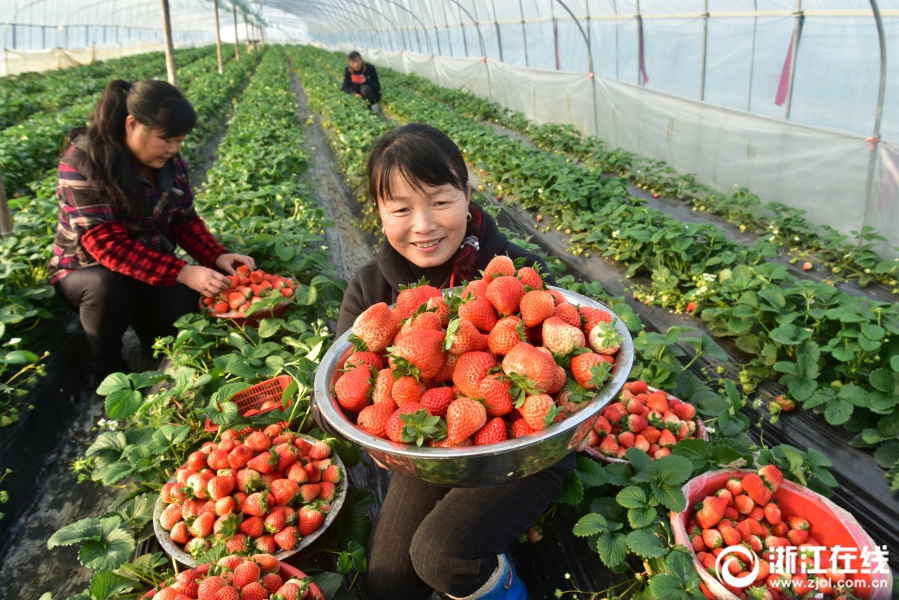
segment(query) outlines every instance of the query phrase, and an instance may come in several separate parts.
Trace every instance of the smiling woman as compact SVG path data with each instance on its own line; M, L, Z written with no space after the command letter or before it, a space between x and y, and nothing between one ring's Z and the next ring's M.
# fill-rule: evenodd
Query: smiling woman
M215 240L195 211L185 163L179 153L181 144L198 120L193 107L176 88L162 81L125 82L117 79L108 84L92 116L90 126L71 131L71 144L60 163L57 191L59 210L56 240L49 266L51 280L64 303L79 313L98 375L128 370L121 354L123 334L130 324L146 342L174 332L173 323L182 315L196 310L198 293L210 297L229 287L230 280L217 270L233 275L238 264L254 268L253 258L229 252ZM192 265L174 255L177 244L200 264Z

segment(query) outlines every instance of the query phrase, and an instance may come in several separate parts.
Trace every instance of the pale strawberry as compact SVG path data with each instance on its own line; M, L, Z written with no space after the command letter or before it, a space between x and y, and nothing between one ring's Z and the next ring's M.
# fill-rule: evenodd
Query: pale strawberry
M392 311L386 303L380 302L368 308L356 318L353 327L353 335L355 339L350 340L357 348L364 349L376 353L383 353L392 342L395 335L400 331L400 317Z
M332 451L330 446L327 442L320 440L316 440L311 446L306 454L311 460L321 460L330 456Z
M599 322L591 329L588 337L589 345L597 354L608 355L614 354L619 351L622 340L621 336L612 324L608 324L603 322Z
M555 316L552 316L543 321L542 328L542 339L544 347L548 348L551 352L561 355L567 355L577 348L583 347L585 342L583 332L577 327L572 326Z

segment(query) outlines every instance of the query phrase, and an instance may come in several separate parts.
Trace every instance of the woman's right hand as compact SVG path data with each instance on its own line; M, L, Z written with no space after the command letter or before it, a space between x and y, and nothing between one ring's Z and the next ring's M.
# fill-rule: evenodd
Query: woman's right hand
M176 281L183 284L207 297L212 297L224 291L230 287L230 281L228 277L214 270L201 266L191 265L187 265L182 268L177 277Z

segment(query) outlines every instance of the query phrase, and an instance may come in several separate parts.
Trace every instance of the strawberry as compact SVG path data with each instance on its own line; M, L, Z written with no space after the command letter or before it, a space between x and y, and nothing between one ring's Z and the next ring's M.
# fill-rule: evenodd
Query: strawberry
M251 492L264 486L259 472L251 468L246 468L237 472L237 489L242 492Z
M371 392L374 382L377 377L377 371L371 365L359 365L344 373L338 380L334 387L336 397L341 406L347 411L358 413L370 403Z
M272 554L276 552L278 548L273 535L269 534L264 534L255 538L253 544L256 550L263 553Z
M374 383L371 394L373 403L378 403L391 397L392 388L397 380L394 376L391 368L386 368L379 371Z
M300 493L303 503L308 504L312 503L314 500L318 498L321 492L321 485L315 483L300 485Z
M261 570L258 564L250 559L238 565L234 570L232 584L238 588L243 588L253 583L258 582L261 576Z
M204 537L208 536L212 533L215 520L215 515L211 513L207 513L197 517L190 526L190 533L195 537Z
M462 394L469 397L477 397L478 388L481 382L487 375L489 370L498 365L491 355L485 352L470 352L460 357L453 375L453 383L458 386Z
M473 439L474 445L483 445L501 442L508 439L506 425L502 418L495 417L491 419L480 429L473 435Z
M489 284L489 282L482 279L477 279L469 282L464 288L462 295L462 300L486 299L486 289Z
M589 336L595 326L601 323L610 324L613 319L612 313L599 309L595 309L585 306L581 306L579 309L584 321L583 331Z
M425 329L442 330L443 326L440 316L433 312L417 312L411 317L405 321L400 330L400 335L406 335L412 331ZM422 307L418 310L425 310L425 307Z
M772 493L777 492L780 487L783 483L784 479L782 472L774 465L767 465L758 470L758 474L767 487L771 490Z
M440 320L442 328L444 328L448 326L450 318L450 308L443 296L438 297L433 297L428 299L427 306L427 311L436 314Z
M517 316L512 315L499 320L488 335L487 344L490 352L498 356L504 356L510 352L518 343L524 341L525 333L521 319Z
M582 325L581 317L576 307L569 303L565 302L557 305L556 304L554 316L558 318L569 325L576 327L580 329Z
M379 355L372 352L363 351L353 353L345 362L342 368L347 371L357 366L364 364L371 366L377 371L384 368L383 361ZM271 433L267 427L265 433L273 438L281 434L280 428L275 425L277 429L277 433Z
M447 409L447 438L450 444L457 444L470 436L485 425L487 417L486 410L483 404L468 398L461 398L452 402Z
M319 467L314 463L309 463L304 466L304 470L306 471L309 483L318 483L320 480L321 471Z
M607 456L616 456L619 449L619 446L614 436L610 435L604 438L599 447L599 451L603 454Z
M228 497L234 490L236 485L236 478L229 475L227 476L218 476L211 478L207 484L207 491L210 498L215 501Z
M800 530L805 531L809 529L809 523L805 518L792 516L787 518L787 522L790 529L796 530Z
M469 320L465 318L458 318L451 321L447 329L446 338L444 344L444 349L451 354L462 355L466 353L475 351L486 350L488 345L488 336L480 332L476 326Z
M728 507L732 507L734 504L734 500L730 492L726 488L722 488L715 492L715 496L725 499L728 503Z
M207 463L210 468L216 470L225 469L230 467L228 456L228 452L222 449L216 449L209 454L207 458Z
M777 525L783 522L780 509L776 504L770 502L763 507L765 518L769 524L773 525Z
M695 553L703 553L707 548L704 542L701 533L697 528L697 533L690 535L691 545Z
M555 314L555 301L552 295L547 292L539 290L534 290L525 294L520 301L520 309L523 322L526 327L535 327L541 324L545 320Z
M713 496L708 496L701 502L701 507L697 509L695 517L698 524L701 528L706 529L716 526L723 517L724 512L727 507L727 500Z
M458 315L460 318L464 318L470 321L483 333L488 333L494 328L498 321L498 317L495 309L486 297L481 298L475 298L464 302L459 306Z
M490 284L494 279L503 276L516 276L516 271L513 260L507 256L503 255L499 255L490 260L483 272L483 280L486 284Z
M274 481L271 485L271 494L274 498L274 502L275 506L283 507L291 504L298 495L300 487L297 482L287 479L281 479Z
M171 539L175 542L182 545L187 544L191 538L191 536L187 524L183 521L178 521L172 528L170 534Z
M516 375L531 381L529 387L535 392L549 390L555 382L557 374L556 363L549 352L543 352L525 342L520 342L503 358L502 367L505 374L511 376ZM514 376L512 382L516 382Z
M238 517L233 513L229 513L218 517L213 524L213 534L217 539L221 539L225 538L229 539L233 537L236 533L238 531L239 521Z
M404 337L394 346L391 352L391 363L397 366L402 374L418 375L423 379L429 379L437 375L443 366L445 359L442 349L445 337L443 332L432 330L418 330L410 333Z
M534 431L539 431L552 423L556 413L556 409L554 401L549 395L543 394L529 395L519 409L520 414Z
M488 374L481 381L473 397L483 399L488 416L497 417L505 415L509 413L513 410L513 397L511 393L511 388L512 384L508 377L498 374Z
M640 433L646 429L649 425L647 420L643 417L637 414L633 414L627 417L627 424L628 430L634 433Z
M702 530L702 536L703 542L707 548L712 549L722 547L724 541L721 533L717 529L712 528Z
M603 384L608 377L611 370L612 363L606 356L590 352L586 352L572 357L570 364L570 369L573 376L579 385L587 389L595 389Z
M408 403L417 403L426 390L426 385L410 375L405 375L396 379L390 394L399 408Z
M666 393L662 391L657 391L647 395L646 405L651 411L655 411L663 415L669 408L668 401L668 397Z
M228 455L229 466L233 469L241 469L247 465L248 463L254 456L253 450L245 445L241 445L234 448Z
M298 513L298 530L301 536L307 536L320 527L324 521L326 515L311 506L302 506Z
M273 473L280 459L277 453L271 450L262 452L247 463L247 465L250 469L254 470L263 475Z
M342 473L340 467L335 464L329 466L322 471L321 476L321 481L324 482L339 483L342 479Z
M244 441L244 444L254 452L263 452L268 450L271 448L272 444L271 438L263 432L257 431L248 435Z
M440 290L430 285L426 285L423 280L416 284L403 288L401 285L401 290L397 298L395 311L401 319L407 319L413 315L419 307L428 303L429 299L433 298L442 297Z
M555 354L564 355L570 354L574 349L583 347L585 343L584 335L580 328L569 325L557 317L552 316L543 321L542 328L542 337L543 345Z
M318 484L320 487L320 492L319 497L323 500L329 501L333 500L336 493L336 486L334 482L328 481L323 481Z
M798 546L807 542L809 535L808 531L802 530L790 529L787 533L787 538L794 546Z
M267 495L257 492L249 495L247 498L241 505L241 511L246 515L261 517L267 513L269 505Z
M423 405L417 402L411 402L397 408L392 414L388 420L385 428L385 432L388 439L395 442L403 442L403 432L406 422L400 418L403 415L414 414L422 410L426 410Z
M383 353L391 343L395 335L400 331L400 317L391 310L386 303L380 302L368 308L356 318L353 327L353 333L350 340L358 349L365 349L377 354Z
M447 408L454 398L452 388L448 387L438 387L427 390L421 397L419 403L426 408L431 415L445 417Z
M612 427L608 420L604 416L600 415L594 425L593 430L595 432L600 436L611 433Z
M725 546L730 546L738 544L742 542L742 536L738 530L731 526L719 526L718 529L723 539Z
M175 504L171 504L161 512L159 519L160 525L167 531L171 531L176 524L181 521L183 517L182 512L182 506Z
M620 348L622 338L613 325L603 322L598 322L589 332L588 339L590 347L598 354L609 355L617 353Z
M365 407L359 414L357 418L357 426L364 431L372 435L383 438L386 434L386 424L389 418L397 407L391 397L389 399L382 402Z
M662 448L669 448L675 446L677 441L672 433L669 430L665 429L661 431L658 443Z
M730 477L726 483L726 487L732 494L735 498L743 493L742 481L738 478Z
M486 297L496 310L500 317L512 315L518 312L520 303L525 294L524 284L520 280L513 276L504 276L495 277L488 285L486 292Z
M742 479L741 483L744 490L755 503L761 506L765 505L770 501L772 493L766 486L760 476L754 473L749 473Z
M265 518L264 523L265 530L271 533L276 533L282 530L286 525L286 516L284 510L279 508L275 510Z
M628 449L634 447L636 440L636 435L629 431L618 434L617 439L618 444L622 448Z
M227 496L217 501L216 500L214 511L217 516L223 516L227 514L236 512L238 507L233 497L231 496Z
M738 513L742 515L749 515L755 506L754 502L748 495L740 494L734 498L734 505Z
M521 281L523 285L535 290L540 290L544 289L544 282L538 271L533 267L526 266L518 270L516 277Z
M216 576L209 576L199 582L197 593L197 598L200 600L213 600L217 592L228 585L226 581L222 577Z
M277 590L276 595L283 600L301 600L301 592L299 586L293 581L288 581Z
M675 414L682 420L686 421L691 420L696 416L696 409L693 405L686 403L679 403L674 409Z
M316 440L309 449L306 456L313 460L322 460L329 457L331 454L331 448L326 441Z
M298 535L298 530L296 526L290 526L285 528L277 534L274 537L276 543L282 550L291 550L296 547L299 540Z
M284 472L297 462L299 455L295 447L288 442L283 442L273 447L274 452L278 454L278 462L275 468L275 472Z
M260 583L266 590L270 594L274 594L283 586L283 581L280 575L276 573L268 573L260 578Z

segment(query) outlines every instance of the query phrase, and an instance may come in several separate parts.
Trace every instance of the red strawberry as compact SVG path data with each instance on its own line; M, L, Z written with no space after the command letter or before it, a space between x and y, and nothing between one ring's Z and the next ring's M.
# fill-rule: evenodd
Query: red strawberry
M257 581L249 584L241 589L240 596L240 600L267 600L269 596L269 593L262 584Z
M499 255L490 260L483 272L483 281L487 284L491 283L495 278L503 276L513 276L517 273L512 259L504 255Z
M307 536L319 528L324 521L325 517L323 513L311 506L302 506L298 513L298 530L301 536Z
M486 289L489 282L482 279L478 279L470 282L465 287L462 296L463 300L472 299L486 299Z
M535 269L531 267L523 267L517 271L516 277L525 285L529 287L533 290L540 290L544 288L543 279Z
M724 542L722 534L716 529L712 528L710 529L703 529L702 536L703 542L706 546L708 548L712 549L722 547Z
M808 531L802 530L790 529L787 534L787 538L794 546L798 546L802 544L806 543L809 537Z
M278 550L277 545L274 540L274 536L270 534L266 534L255 538L254 545L257 551L269 554L273 554Z
M777 525L783 523L782 519L781 512L779 508L776 504L770 502L763 507L765 518L769 524L773 525Z
M271 533L276 533L282 530L286 525L286 516L284 510L279 508L275 510L265 518L264 525L266 530Z
M182 512L182 506L175 504L171 504L161 512L159 519L160 525L167 531L171 531L176 524L181 521L183 517Z
M729 491L730 491L735 498L743 493L742 481L738 478L732 477L727 480L726 486Z
M773 493L777 491L783 483L784 479L782 472L775 465L767 465L758 470L758 474L762 480Z
M636 440L636 435L629 431L618 434L617 439L618 444L621 448L628 449L634 447Z
M400 317L391 310L386 303L382 302L371 306L357 317L353 326L353 334L350 341L358 348L363 348L375 353L383 353L392 342L394 337L400 329Z
M443 332L432 330L418 330L410 333L404 337L395 345L390 356L391 363L397 366L402 374L418 375L423 379L430 379L437 375L443 366L445 359L442 349L445 337Z
M359 414L357 421L357 426L364 431L372 435L383 438L386 436L385 428L389 418L397 407L391 397L389 399L382 402L365 407Z
M674 407L674 411L677 416L682 420L692 420L696 414L696 410L694 406L690 404L686 403L681 403Z
M269 594L275 594L281 587L283 583L281 576L276 573L268 573L261 578L260 582Z
M340 405L347 411L357 413L370 403L371 390L378 373L369 365L360 365L345 373L340 377L334 387L335 394Z
M724 512L727 507L727 500L714 496L708 496L702 502L701 508L697 510L695 517L698 524L702 529L706 529L714 527L718 524L723 517Z
M742 479L741 483L744 490L755 503L761 506L765 505L770 501L772 493L766 486L760 476L754 473L749 473Z
M401 415L409 415L417 413L422 410L426 410L423 405L417 402L410 402L401 406L394 411L388 420L385 429L387 438L395 442L403 443L403 431L406 426L407 422L401 419Z
M324 500L329 501L333 500L336 492L336 486L334 482L328 481L323 481L318 484L320 487L320 491L319 498Z
M238 505L232 496L228 496L217 501L216 502L214 511L216 515L223 516L230 513L237 512Z
M532 381L532 391L539 393L550 389L556 381L557 375L557 366L550 352L544 352L525 342L520 342L503 358L502 367L505 374L511 376L516 375Z
M464 440L483 427L487 419L487 415L484 405L476 401L466 398L461 398L452 402L447 409L447 438L450 444L457 444Z
M529 434L534 433L534 432L523 418L519 418L512 422L511 431L511 436L513 439L522 437Z
M392 389L396 381L391 368L386 368L379 371L372 389L372 399L373 403L378 403L392 397L391 396Z
M183 521L178 521L172 528L170 534L171 539L175 542L182 545L186 544L190 541L191 537L187 524Z
M742 542L742 536L738 530L730 526L719 526L719 531L723 539L725 546L730 546L738 544Z
M299 454L296 448L289 442L284 442L275 446L273 449L278 455L279 459L275 469L276 472L284 472L295 463L296 463L299 457Z
M265 434L257 431L252 433L244 440L244 444L254 452L260 452L267 451L272 445L271 438Z
M542 337L543 345L555 354L563 355L567 355L577 348L582 348L585 344L584 335L580 328L569 325L557 317L552 316L543 321L542 328Z
M619 450L619 446L614 435L609 435L604 438L599 447L599 451L603 454L607 456L616 456Z
M593 430L595 432L600 436L611 433L612 427L608 420L604 416L600 416L594 425Z
M488 336L480 332L476 326L470 321L464 318L459 318L450 322L447 331L444 349L451 354L460 355L470 352L487 349Z
M372 352L364 351L353 353L346 361L343 366L343 370L348 370L362 364L373 366L376 372L384 368L383 360L379 355ZM278 433L271 434L268 428L264 432L274 438L281 434L280 428L278 428Z
M198 516L193 522L190 527L190 533L195 537L204 537L208 536L212 533L215 520L214 514L210 513L205 513L205 514Z
M190 454L187 459L187 466L192 469L196 471L206 468L207 465L206 458L207 455L200 451L197 451Z
M611 371L611 363L607 356L589 352L573 356L570 363L570 369L573 376L579 385L587 389L594 389L603 384Z
M217 592L228 585L226 581L222 577L216 576L209 576L199 582L198 586L197 597L200 600L213 600Z
M450 309L444 297L440 296L441 297L433 297L428 300L427 305L427 310L437 315L440 320L442 327L447 327L449 323Z
M524 285L520 280L513 276L501 276L493 279L488 285L486 292L486 297L496 310L498 314L502 317L514 314L518 312L520 303L525 293Z
M269 505L267 495L262 493L256 492L257 493L250 494L240 507L242 512L246 515L262 517L267 513Z
M405 321L400 331L400 336L406 335L412 331L424 329L443 330L443 325L440 316L433 312L416 312L412 317Z
M308 504L312 503L316 499L318 498L321 492L321 486L317 482L300 486L300 493L303 503Z
M339 466L335 464L336 465L329 465L326 469L322 470L321 477L321 481L324 482L339 483L342 479L342 474Z
M286 527L277 534L274 537L276 543L282 550L291 550L296 547L299 540L297 527L293 526Z
M647 420L643 417L639 415L633 414L627 417L627 424L629 431L635 433L639 433L645 430L649 425Z
M228 455L229 466L233 469L243 469L254 456L253 450L245 445L241 445L234 448Z
M288 581L277 590L277 595L286 600L301 600L301 592L299 586L293 581Z
M207 485L207 490L210 498L215 501L222 499L228 496L234 491L236 484L236 478L229 475L227 476L217 476L210 479Z
M595 309L585 306L581 306L579 310L584 319L584 327L583 327L585 334L589 335L596 326L600 323L610 324L613 318L612 314L606 311L599 309Z
M555 301L552 295L547 292L538 290L534 290L525 294L520 301L520 309L523 322L526 327L535 327L541 324L545 320L555 314Z
M321 471L317 464L313 463L309 463L304 466L304 470L306 471L308 478L308 483L318 483L320 480Z
M395 311L401 319L407 319L412 316L421 305L426 305L431 298L443 297L440 290L432 286L421 283L401 289L397 299Z
M487 375L489 370L498 365L491 355L485 352L470 352L459 357L453 376L453 382L465 396L472 397L477 397L478 388L481 382Z
M734 498L734 505L738 513L744 515L749 515L755 506L754 502L748 495L740 494Z
M414 377L406 375L396 380L391 390L391 396L399 408L408 403L417 403L426 390L425 384L419 381Z
M805 531L809 529L809 524L806 519L801 517L792 516L787 518L787 522L789 525L790 529L796 530L800 530Z
M662 448L668 448L672 447L676 445L677 441L672 433L669 430L665 429L661 431L658 443Z
M481 429L474 433L473 438L474 445L483 445L501 442L508 439L505 421L499 417L494 417L487 422Z
M299 487L298 483L289 479L281 479L274 481L271 485L271 494L274 498L274 505L281 507L286 506L294 501L299 494Z
M498 417L510 413L513 409L513 397L511 393L511 388L512 384L508 377L498 373L486 375L481 381L473 397L483 400L488 416Z
M469 300L460 305L458 311L458 317L466 319L470 321L483 333L489 333L497 323L498 319L495 308L485 297Z
M722 488L715 492L715 496L726 499L729 507L733 506L734 500L730 492L726 488Z
M420 398L419 403L425 407L431 415L445 417L447 408L454 398L452 388L448 387L437 387L426 391Z
M588 337L589 345L597 354L608 355L617 353L620 348L622 340L621 336L612 324L601 322L595 325L590 331Z
M280 458L277 453L270 450L262 452L248 462L247 466L263 475L273 473L275 470Z
M524 340L525 334L521 319L517 316L512 315L499 320L490 332L487 339L487 344L490 352L498 356L504 356L510 352L513 347Z
M582 324L580 315L577 309L574 305L564 302L555 306L555 316L571 326L581 328Z
M324 440L316 440L309 449L307 455L311 460L323 460L331 455L331 447Z
M222 449L217 449L210 453L207 459L208 466L212 469L217 470L229 468L230 466L228 458L228 452Z

